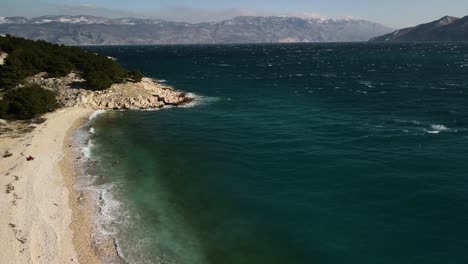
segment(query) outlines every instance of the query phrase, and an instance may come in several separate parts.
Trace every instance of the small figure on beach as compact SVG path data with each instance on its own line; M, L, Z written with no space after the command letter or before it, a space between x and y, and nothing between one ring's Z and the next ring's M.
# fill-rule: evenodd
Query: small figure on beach
M26 159L27 161L31 161L35 159L34 158L32 155L29 155Z

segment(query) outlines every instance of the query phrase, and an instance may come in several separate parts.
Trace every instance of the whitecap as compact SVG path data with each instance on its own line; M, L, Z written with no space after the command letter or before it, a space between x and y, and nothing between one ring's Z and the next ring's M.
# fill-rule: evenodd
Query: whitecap
M220 100L220 98L216 97L210 97L206 96L198 95L194 93L188 93L187 95L188 97L193 99L190 103L179 106L177 107L184 108L191 108L196 106L205 105L209 103L216 102Z
M360 81L359 83L368 87L369 88L373 88L374 86L372 82L370 81Z
M439 132L443 131L447 131L450 130L450 129L443 125L439 125L435 124L437 125L431 125L431 128L435 131L439 131Z
M92 126L89 130L90 135L91 134L95 134L95 128L93 127Z

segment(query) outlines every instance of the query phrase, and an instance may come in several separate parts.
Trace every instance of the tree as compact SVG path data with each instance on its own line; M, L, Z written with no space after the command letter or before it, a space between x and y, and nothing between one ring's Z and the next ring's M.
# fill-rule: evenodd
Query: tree
M0 67L0 89L10 89L16 86L28 77L45 71L51 77L62 77L74 70L81 72L89 85L89 89L96 90L101 90L109 88L112 84L125 82L129 77L128 72L113 60L105 56L86 51L77 47L70 47L48 43L44 41L36 41L28 40L7 35L6 37L0 37L0 50L4 50L9 54L4 65ZM139 78L137 73L134 78Z

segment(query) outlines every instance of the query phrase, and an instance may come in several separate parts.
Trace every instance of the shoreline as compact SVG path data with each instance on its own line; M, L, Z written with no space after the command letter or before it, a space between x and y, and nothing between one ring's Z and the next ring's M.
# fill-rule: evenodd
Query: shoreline
M74 142L74 133L89 122L98 111L111 110L137 110L158 109L170 106L179 106L190 105L195 99L193 94L178 91L169 86L163 85L157 80L145 77L138 83L115 84L107 90L94 92L72 87L82 81L74 72L65 77L59 78L45 78L40 74L27 79L28 83L38 84L57 93L59 101L64 107L40 117L26 121L8 121L0 120L0 184L6 189L0 196L0 237L4 238L0 245L3 249L0 258L8 263L109 263L117 264L126 262L119 254L118 242L111 236L103 238L97 235L99 212L98 198L93 191L77 187L82 166L87 166L83 162L82 153L77 150L80 146ZM33 161L25 160L30 154L34 157Z
M64 154L64 158L61 165L64 176L68 182L70 207L72 211L72 218L71 227L74 232L73 243L78 254L79 263L107 263L120 264L126 263L119 254L116 243L113 237L109 236L97 239L97 218L100 210L95 192L86 188L78 188L79 182L79 177L83 175L86 165L82 151L83 146L75 138L75 133L81 133L81 129L89 124L101 110L92 110L87 116L82 119L76 121L67 133L63 150Z
M78 255L78 263L102 263L102 261L99 257L92 239L94 222L93 218L94 212L94 208L91 196L85 192L77 190L76 185L79 172L76 163L75 165L77 154L73 147L73 134L89 121L89 117L96 111L91 111L90 113L74 121L73 125L68 130L64 138L63 151L64 156L59 165L61 168L62 172L69 194L69 207L72 212L72 220L69 227L73 230L73 244Z
M8 132L3 131L0 135L0 176L0 183L5 189L0 195L0 231L2 252L0 258L7 263L101 263L105 260L112 260L112 263L121 263L113 241L96 246L93 240L94 214L96 207L90 194L75 188L76 179L78 171L75 163L76 155L72 147L73 133L87 122L94 110L87 108L73 107L60 109L54 112L45 115L45 122L38 124L27 124L26 132L20 134L16 128ZM34 161L25 161L28 155L35 157Z

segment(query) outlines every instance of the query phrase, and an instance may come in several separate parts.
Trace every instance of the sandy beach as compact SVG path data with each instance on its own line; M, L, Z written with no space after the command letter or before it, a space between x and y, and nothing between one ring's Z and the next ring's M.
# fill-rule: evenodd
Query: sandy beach
M0 195L0 245L0 263L100 263L99 259L96 254L91 242L92 214L83 211L87 208L79 204L86 198L74 190L75 177L73 163L74 157L71 148L70 137L73 131L86 121L93 110L75 107L62 109L44 116L47 120L40 124L34 124L35 128L32 132L21 133L17 130L0 134L0 184L3 189ZM25 160L28 155L35 157L33 161Z

